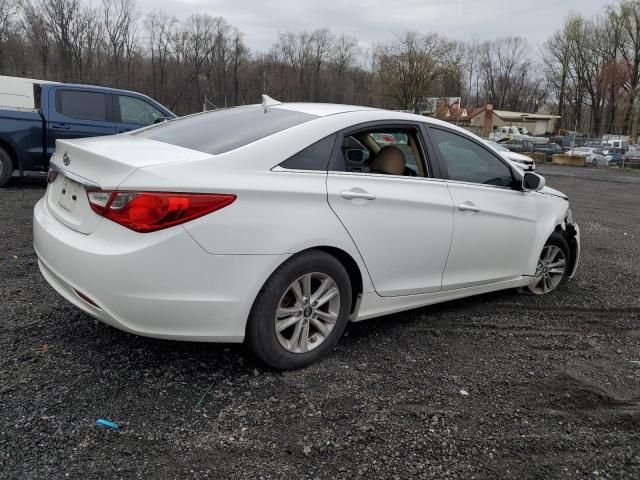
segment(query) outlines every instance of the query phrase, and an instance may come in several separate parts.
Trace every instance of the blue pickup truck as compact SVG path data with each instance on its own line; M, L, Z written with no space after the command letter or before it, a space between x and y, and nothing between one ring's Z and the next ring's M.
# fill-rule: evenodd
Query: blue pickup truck
M57 140L117 134L176 117L171 111L147 96L134 92L95 86L66 84L0 76L0 188L7 183L15 171L21 175L29 171L46 171Z

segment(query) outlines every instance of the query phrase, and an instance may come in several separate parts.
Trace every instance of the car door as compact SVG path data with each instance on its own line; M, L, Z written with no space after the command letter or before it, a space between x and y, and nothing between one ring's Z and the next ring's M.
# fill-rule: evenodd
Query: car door
M47 117L47 147L50 155L54 151L56 139L71 139L107 135L113 135L116 131L116 126L113 117L111 94L100 90L94 90L84 87L80 88L66 87L55 88L49 98L49 113Z
M116 113L117 123L117 132L122 133L144 127L155 123L159 121L163 121L166 117L165 113L161 111L150 103L140 98L134 96L121 94L115 94L114 99L115 103L114 108Z
M383 296L397 296L439 291L453 230L453 204L444 181L434 177L432 167L425 161L427 152L418 124L388 125L377 124L342 133L338 139L342 148L335 148L327 179L328 202L351 236L365 263L377 293ZM393 175L373 172L370 168L377 152L385 145L375 144L372 133L383 133L393 137L393 147L403 151L408 169L404 175ZM345 152L352 154L353 145L364 144L368 150L360 158L366 158L367 165L354 165L345 156Z
M454 205L454 228L450 251L443 277L443 289L454 289L501 281L526 274L526 266L535 236L537 216L536 203L532 193L514 189L519 181L508 164L479 142L465 134L442 127L429 127L428 133Z

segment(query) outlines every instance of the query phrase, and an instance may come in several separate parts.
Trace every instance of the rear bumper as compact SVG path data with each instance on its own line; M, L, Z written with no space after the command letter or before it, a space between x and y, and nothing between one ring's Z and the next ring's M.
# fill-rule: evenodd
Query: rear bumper
M76 232L57 221L48 210L45 202L41 199L35 207L33 223L34 243L42 275L56 291L73 304L98 320L130 333L159 338L199 341L243 342L247 317L254 299L266 279L285 259L287 255L215 255L205 252L181 226L148 234L135 233L106 220L100 223L94 232L88 235Z

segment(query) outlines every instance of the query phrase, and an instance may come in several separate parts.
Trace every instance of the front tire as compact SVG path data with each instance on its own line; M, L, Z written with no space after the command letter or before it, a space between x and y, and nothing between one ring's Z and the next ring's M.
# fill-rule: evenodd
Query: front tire
M539 257L536 269L536 279L528 288L533 294L546 294L555 290L565 281L569 274L570 248L564 236L558 232L554 232L549 238L543 248Z
M5 186L9 181L12 175L13 171L13 164L10 156L4 149L0 148L0 187Z
M289 370L303 367L318 361L334 348L345 329L351 307L352 292L349 277L343 265L333 255L317 250L309 250L288 260L272 274L260 291L253 305L248 321L246 333L246 344L259 359L275 368Z

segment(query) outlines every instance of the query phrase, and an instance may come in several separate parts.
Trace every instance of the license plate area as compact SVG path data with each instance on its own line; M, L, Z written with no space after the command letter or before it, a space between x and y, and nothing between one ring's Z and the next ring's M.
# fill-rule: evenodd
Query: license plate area
M64 177L60 192L58 199L58 205L68 212L73 212L77 205L81 197L84 193L84 188L81 184L66 177Z

